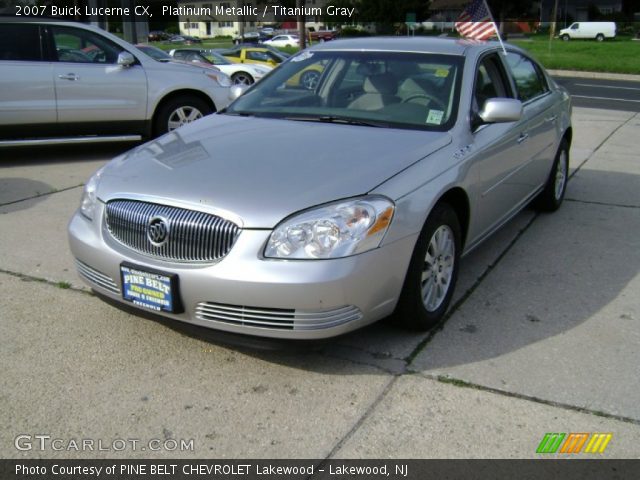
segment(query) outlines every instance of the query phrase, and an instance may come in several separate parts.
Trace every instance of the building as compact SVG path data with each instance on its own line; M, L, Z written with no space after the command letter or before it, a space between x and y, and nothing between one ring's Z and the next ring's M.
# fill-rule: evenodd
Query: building
M179 29L181 34L203 38L209 38L219 36L228 36L235 37L246 32L255 31L265 25L284 24L284 28L296 28L294 27L287 27L295 18L275 14L272 5L282 5L280 1L270 0L178 0L177 4L179 21ZM303 0L304 7L316 7L324 9L329 0ZM321 19L318 15L305 18L307 22L313 25L321 23ZM257 11L257 15L252 13Z

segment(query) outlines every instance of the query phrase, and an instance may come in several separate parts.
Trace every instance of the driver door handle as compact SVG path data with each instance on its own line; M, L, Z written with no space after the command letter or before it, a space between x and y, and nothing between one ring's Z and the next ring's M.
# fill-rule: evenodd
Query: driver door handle
M520 144L526 140L528 139L529 135L528 133L521 133L517 139L517 143Z
M79 76L73 73L67 73L69 74L64 74L58 75L58 78L61 79L73 81L79 80L80 78Z

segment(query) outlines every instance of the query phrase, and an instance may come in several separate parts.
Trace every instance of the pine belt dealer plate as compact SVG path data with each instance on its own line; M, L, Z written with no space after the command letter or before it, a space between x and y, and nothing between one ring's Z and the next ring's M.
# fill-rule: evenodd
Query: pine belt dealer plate
M123 263L120 267L122 283L122 294L124 299L131 302L137 306L160 312L179 313L181 309L178 292L178 275L138 267L134 265Z

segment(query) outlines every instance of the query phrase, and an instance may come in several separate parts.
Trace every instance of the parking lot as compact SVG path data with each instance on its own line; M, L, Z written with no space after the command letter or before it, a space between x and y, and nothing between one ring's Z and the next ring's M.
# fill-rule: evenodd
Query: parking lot
M147 316L133 315L93 295L77 277L66 241L66 224L78 205L83 181L108 159L125 149L127 145L0 150L0 360L2 367L0 395L0 453L3 458L205 458L532 458L546 432L604 432L613 434L603 458L638 458L640 454L640 381L640 164L637 153L640 113L575 107L572 173L564 206L551 216L526 209L486 243L463 260L456 296L446 323L429 334L410 333L385 321L312 348L281 347L269 350L229 344L215 333L192 330ZM16 436L41 434L57 439L93 439L111 447L116 439L140 439L138 448L79 451L72 449L16 449ZM193 450L144 448L152 440L193 440Z

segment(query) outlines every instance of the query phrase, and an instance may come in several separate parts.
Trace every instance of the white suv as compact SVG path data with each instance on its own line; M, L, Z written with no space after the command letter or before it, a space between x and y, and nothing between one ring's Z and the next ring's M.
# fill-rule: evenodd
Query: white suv
M72 22L56 22L41 20L16 21L0 19L0 139L26 139L42 137L72 137L101 135L151 137L159 135L225 107L230 101L230 78L221 72L188 65L157 62L128 43L96 27Z

